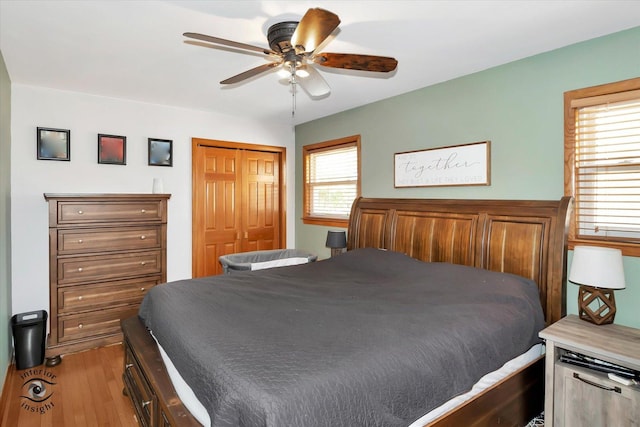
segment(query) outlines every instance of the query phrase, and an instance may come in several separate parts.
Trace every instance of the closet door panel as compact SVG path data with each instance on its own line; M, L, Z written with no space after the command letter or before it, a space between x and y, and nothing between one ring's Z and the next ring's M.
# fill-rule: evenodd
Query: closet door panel
M240 189L239 182L241 178L239 170L240 162L240 154L237 150L211 147L199 147L199 160L194 171L195 202L199 210L199 215L194 215L194 226L197 231L193 236L196 246L201 252L194 257L194 277L199 277L218 274L222 274L222 268L218 261L219 256L240 251L241 223L239 219L240 209Z
M280 248L279 236L280 232L279 227L279 156L275 153L252 151L244 151L242 164L243 178L242 224L243 232L243 251L267 250Z

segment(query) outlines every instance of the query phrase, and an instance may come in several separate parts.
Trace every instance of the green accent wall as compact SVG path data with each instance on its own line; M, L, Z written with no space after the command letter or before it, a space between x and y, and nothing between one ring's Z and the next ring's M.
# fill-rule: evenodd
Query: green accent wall
M11 169L10 165L11 151L11 128L10 124L11 114L11 83L1 51L0 53L0 389L4 383L6 372L10 362L12 349L12 339L10 327L11 307L11 285L10 214L10 195Z
M510 199L559 199L563 194L563 134L564 130L563 93L570 90L623 80L640 76L640 27L562 48L445 82L296 126L296 247L317 252L321 258L329 257L329 250L324 247L327 227L302 224L302 146L356 134L361 134L362 195L366 197ZM393 185L393 154L399 152L461 144L491 140L491 186L433 187L395 189ZM640 328L640 258L624 257L627 288L616 292L618 309L616 323ZM577 313L577 286L568 284L568 313ZM362 77L341 76L356 83ZM394 84L392 77L383 84Z

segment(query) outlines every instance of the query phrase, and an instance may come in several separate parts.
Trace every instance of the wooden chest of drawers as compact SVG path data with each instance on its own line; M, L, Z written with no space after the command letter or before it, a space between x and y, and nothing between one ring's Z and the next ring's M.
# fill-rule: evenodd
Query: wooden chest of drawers
M120 320L135 315L146 292L155 285L166 282L166 239L168 194L126 194L84 195L44 194L49 204L50 286L50 330L46 355L50 364L59 362L59 355L122 341Z

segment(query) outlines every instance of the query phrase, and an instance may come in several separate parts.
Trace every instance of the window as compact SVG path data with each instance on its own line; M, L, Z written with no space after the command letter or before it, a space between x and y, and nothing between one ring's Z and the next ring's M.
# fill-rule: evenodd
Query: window
M566 92L565 97L565 194L573 196L575 202L569 234L570 245L581 244L604 245L621 249L625 255L640 256L640 77L620 82Z
M360 194L360 136L356 135L345 138L308 145L303 147L303 167L304 185L303 189L304 205L303 223L308 224L313 224L346 227L353 202Z

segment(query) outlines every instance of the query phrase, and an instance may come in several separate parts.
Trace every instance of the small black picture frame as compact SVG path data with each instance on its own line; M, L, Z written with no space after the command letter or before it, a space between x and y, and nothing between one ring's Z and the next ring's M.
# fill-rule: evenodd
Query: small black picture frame
M153 138L148 138L148 166L166 166L171 167L173 162L173 141L169 140Z
M53 128L37 127L37 160L44 160L70 161L70 130L66 129L57 129Z
M126 165L126 137L124 136L102 134L98 134L98 163L105 164Z

